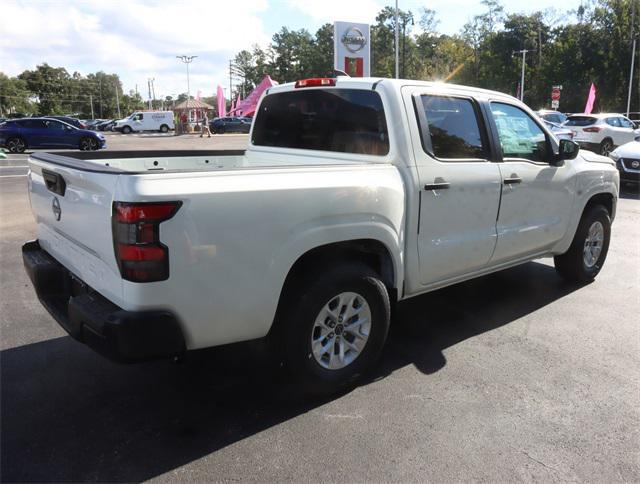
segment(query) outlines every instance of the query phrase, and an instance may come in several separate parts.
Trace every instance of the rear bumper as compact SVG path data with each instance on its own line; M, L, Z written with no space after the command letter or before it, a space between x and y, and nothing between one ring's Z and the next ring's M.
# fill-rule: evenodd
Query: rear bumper
M56 321L75 339L85 344L109 359L121 362L137 362L182 355L185 351L185 344L183 335L176 317L168 311L126 311L107 300L77 279L64 267L39 246L38 240L25 243L22 248L24 266L34 286L39 300Z

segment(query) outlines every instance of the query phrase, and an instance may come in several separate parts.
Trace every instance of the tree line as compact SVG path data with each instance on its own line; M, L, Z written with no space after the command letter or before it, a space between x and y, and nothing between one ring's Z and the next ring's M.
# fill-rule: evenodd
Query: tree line
M525 49L529 51L526 60L524 101L534 109L550 107L552 86L563 85L560 109L566 112L582 112L590 85L594 83L597 89L596 110L622 112L626 110L632 39L632 2L635 2L636 22L640 16L640 0L587 0L576 10L562 12L552 9L527 14L507 13L499 0L482 0L484 11L470 19L457 34L450 35L439 32L437 13L427 8L417 11L399 11L398 23L400 38L400 78L442 81L496 90L515 95L520 81L521 56L513 53ZM15 113L41 114L76 114L82 117L113 118L118 116L118 102L123 116L148 105L136 91L124 93L118 75L99 72L84 75L44 63L13 78L0 72L0 117ZM306 29L292 30L282 26L265 49L258 46L236 53L231 70L236 82L233 99L239 94L244 97L268 74L280 83L324 75L333 69L333 26L325 23L313 35ZM371 75L377 77L395 77L395 10L388 6L380 11L371 27ZM640 61L636 61L631 111L640 111ZM153 108L167 108L186 99L186 94L180 94L175 100L170 96L153 102ZM202 99L215 106L215 98ZM637 39L640 28L636 27L634 35Z
M84 118L114 118L118 116L118 105L123 116L145 106L141 96L135 92L124 93L118 74L108 74L101 71L84 76L77 72L70 74L64 67L52 67L45 63L32 70L27 70L15 77L10 77L0 71L0 116L9 116L19 114L36 114L40 115L63 114L77 115Z
M597 89L596 110L622 112L626 110L632 39L632 2L636 2L636 25L640 13L639 0L587 0L576 10L563 12L553 9L524 14L506 12L499 0L483 0L484 12L471 18L458 33L451 35L440 33L438 29L439 22L435 11L423 7L419 12L400 11L398 16L400 71L400 78L442 81L491 89L515 95L519 86L522 57L514 51L529 50L526 60L524 101L534 109L550 108L552 86L562 85L560 109L567 112L583 112L590 85L594 83ZM313 35L307 29L293 30L283 27L275 34L267 48L254 47L237 53L234 60L234 71L239 77L238 92L249 92L267 74L281 83L322 75L333 68L333 25L325 24ZM371 75L375 77L395 77L395 9L386 6L377 15L371 29ZM640 111L640 62L636 61L631 111ZM636 39L640 29L635 27Z

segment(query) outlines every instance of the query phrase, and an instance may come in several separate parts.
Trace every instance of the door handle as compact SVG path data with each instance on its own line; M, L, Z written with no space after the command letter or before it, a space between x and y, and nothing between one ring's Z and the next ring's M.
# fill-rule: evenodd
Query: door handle
M503 179L503 183L506 185L518 184L522 182L522 178L521 178L516 175L511 175L511 177Z
M427 184L424 186L424 190L428 191L435 190L450 189L450 183L442 181L443 182L438 182L431 184Z

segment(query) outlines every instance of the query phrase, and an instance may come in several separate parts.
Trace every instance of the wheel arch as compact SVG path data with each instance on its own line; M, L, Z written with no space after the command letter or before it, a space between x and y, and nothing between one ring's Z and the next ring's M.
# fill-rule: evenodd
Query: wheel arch
M320 270L343 263L355 262L364 264L378 274L387 289L392 306L397 300L399 295L398 289L401 283L402 273L398 268L398 262L394 260L392 252L388 246L380 240L371 238L357 238L359 239L346 240L333 242L314 247L301 254L290 267L280 291L275 317L270 332L277 328L282 302L288 294L300 285L308 275Z

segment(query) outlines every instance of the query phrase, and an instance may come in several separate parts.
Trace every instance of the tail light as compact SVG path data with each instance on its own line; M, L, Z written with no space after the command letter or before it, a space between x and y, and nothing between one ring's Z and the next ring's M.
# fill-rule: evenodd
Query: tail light
M298 80L295 84L295 88L313 87L326 86L335 86L337 80L333 78L309 78L311 79Z
M161 223L173 217L183 203L178 201L173 202L141 203L113 202L112 222L115 256L123 279L134 282L152 282L166 280L169 276L169 249L159 241L159 227Z
M588 127L583 129L584 132L595 133L601 132L600 131L604 128L595 126L596 127Z

